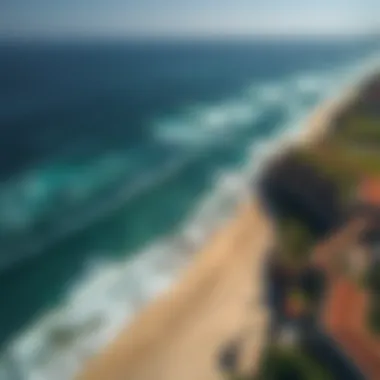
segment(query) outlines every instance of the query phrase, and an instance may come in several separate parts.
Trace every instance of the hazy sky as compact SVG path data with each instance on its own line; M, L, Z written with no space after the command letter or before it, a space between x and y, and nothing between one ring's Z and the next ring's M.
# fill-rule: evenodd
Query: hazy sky
M198 36L221 35L292 34L353 34L378 30L380 15L380 0L0 0L0 35L6 36L31 35L50 36L71 35L96 36L167 35L171 36L192 35Z

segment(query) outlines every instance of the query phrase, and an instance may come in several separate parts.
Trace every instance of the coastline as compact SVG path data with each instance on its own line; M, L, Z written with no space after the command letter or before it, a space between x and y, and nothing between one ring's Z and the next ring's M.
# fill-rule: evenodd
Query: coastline
M265 343L265 331L268 326L268 312L262 303L265 287L263 276L263 267L273 241L273 229L270 221L256 196L242 201L235 217L212 236L201 251L196 254L193 261L176 283L169 291L149 304L104 352L90 361L78 378L84 380L117 379L155 379L159 380L222 379L223 375L218 367L217 356L224 345L247 329L254 327L256 333L246 343L239 363L242 372L250 372L258 365L261 348ZM276 153L270 156L270 160L285 153L287 149L295 144L313 144L326 136L336 115L349 104L356 95L360 82L343 91L340 96L323 101L302 124L304 128Z
M251 325L253 317L255 327L259 333L257 339L260 346L263 342L261 336L267 325L267 317L265 308L261 304L263 293L262 267L272 240L272 231L269 221L257 201L252 204L247 203L237 212L238 216L216 233L197 255L178 283L165 294L149 304L135 320L100 356L92 361L79 379L102 379L106 378L119 379L131 378L136 379L195 379L219 379L221 375L217 364L217 356L221 347ZM261 280L252 285L252 277ZM253 316L247 316L247 312L254 311ZM257 238L251 235L254 230Z

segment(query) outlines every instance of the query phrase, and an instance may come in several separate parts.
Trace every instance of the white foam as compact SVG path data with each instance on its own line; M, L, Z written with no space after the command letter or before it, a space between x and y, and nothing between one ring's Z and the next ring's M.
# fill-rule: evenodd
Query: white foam
M270 84L266 84L259 87L258 94L259 100L265 104L274 104L283 101L284 97L286 93L284 88L283 83L274 83Z
M198 249L221 222L233 214L242 197L249 197L252 179L272 153L277 150L283 139L291 139L303 126L302 121L313 106L302 103L302 92L313 92L324 98L342 89L346 84L374 67L378 59L364 65L344 69L347 76L342 76L329 86L322 85L332 80L332 73L303 74L298 78L285 78L282 82L262 87L253 84L241 97L242 109L238 107L239 99L228 100L226 108L222 105L199 108L173 126L161 124L157 138L177 143L186 144L191 133L198 137L192 141L198 143L216 129L237 128L233 125L238 119L243 124L253 122L262 109L258 109L258 103L247 104L247 97L259 101L265 107L280 106L288 110L286 120L282 127L281 134L274 140L257 140L247 152L247 166L240 168L230 168L215 174L215 188L201 203L195 212L172 235L153 243L146 247L133 258L118 261L95 263L89 266L85 275L72 289L60 306L39 320L16 339L8 348L0 364L0 379L14 379L1 372L11 367L13 372L18 371L18 378L32 380L67 380L72 378L86 360L112 339L143 305L169 287L181 270L191 259L191 253ZM173 130L179 127L183 134L173 140ZM295 99L285 95L290 88L294 88ZM233 117L228 114L232 110L237 113ZM166 139L164 131L170 135L171 139ZM147 186L144 179L141 186ZM190 124L195 120L199 125Z
M240 98L227 100L221 104L193 107L190 113L185 111L180 115L173 116L168 120L161 121L154 129L155 136L158 141L177 145L205 147L217 142L227 134L235 132L237 128L252 126L253 123L260 117L261 111L256 105L251 103L248 98L246 101Z
M89 357L108 342L119 330L121 326L153 296L167 288L172 280L172 273L177 271L181 265L182 256L173 242L160 242L157 246L150 246L133 260L103 263L89 267L87 273L80 282L75 285L63 305L42 318L35 326L24 334L8 351L8 355L18 360L20 370L24 369L28 376L43 379L71 379L79 367L78 358ZM48 374L55 370L53 378Z

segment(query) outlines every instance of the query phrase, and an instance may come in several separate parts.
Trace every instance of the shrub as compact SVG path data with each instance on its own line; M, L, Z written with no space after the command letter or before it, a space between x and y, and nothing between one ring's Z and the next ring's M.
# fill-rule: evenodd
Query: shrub
M276 348L271 348L268 352L262 364L261 371L256 380L331 380L332 378L330 374L318 363L309 356L298 350L288 350Z
M369 326L371 331L377 335L379 335L380 333L380 296L378 295L372 297L369 311L368 316L368 320Z
M280 246L279 248L285 260L290 260L294 264L304 263L308 259L308 254L314 243L314 237L310 230L302 221L292 218L285 218L280 221L279 228L279 242Z

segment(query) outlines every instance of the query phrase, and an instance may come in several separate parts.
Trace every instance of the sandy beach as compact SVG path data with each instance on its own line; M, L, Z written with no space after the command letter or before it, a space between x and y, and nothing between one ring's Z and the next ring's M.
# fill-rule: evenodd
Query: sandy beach
M303 122L304 128L297 137L297 143L304 144L314 144L326 137L332 125L333 119L349 105L353 102L358 95L358 86L353 86L344 90L341 96L333 98L324 102L316 108L309 118Z
M150 304L137 317L134 322L123 331L116 340L97 357L90 361L78 379L83 380L125 379L142 380L216 380L225 378L218 362L218 356L228 342L243 335L239 359L240 373L252 373L258 365L268 326L268 311L264 302L265 288L263 265L275 241L271 222L257 200L245 200L234 218L212 237L203 249L195 255L193 262L173 288ZM333 118L354 96L355 92L347 91L341 98L330 101L317 108L306 122L305 128L299 136L299 143L315 142L327 132Z
M193 379L222 379L223 375L218 365L218 356L222 348L231 340L248 331L251 339L246 340L241 366L248 369L255 362L254 358L260 350L267 325L267 311L262 302L264 294L262 265L273 239L270 223L257 203L243 206L238 212L238 216L218 232L197 256L180 281L174 288L148 306L137 318L100 357L93 361L79 378L87 380L98 379L160 379L164 380Z

